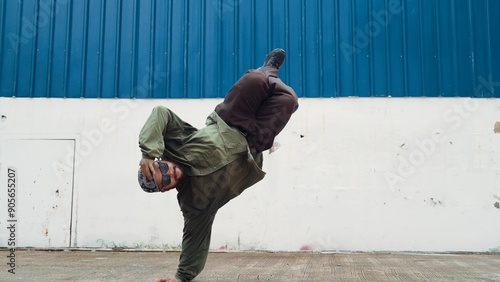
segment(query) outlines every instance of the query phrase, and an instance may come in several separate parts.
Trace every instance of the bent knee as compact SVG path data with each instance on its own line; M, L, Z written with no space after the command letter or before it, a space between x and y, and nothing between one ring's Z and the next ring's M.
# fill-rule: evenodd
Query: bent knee
M273 96L273 97L278 103L281 107L287 110L290 114L295 112L296 111L298 107L298 103L297 98L293 95L288 93L284 93L279 95Z

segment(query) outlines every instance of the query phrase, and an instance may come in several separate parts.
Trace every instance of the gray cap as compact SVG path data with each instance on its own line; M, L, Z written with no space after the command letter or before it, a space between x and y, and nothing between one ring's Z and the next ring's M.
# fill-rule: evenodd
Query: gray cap
M138 174L138 180L139 184L144 191L148 193L160 192L160 190L158 188L154 179L150 180L147 179L143 176L142 171L143 170L139 169Z

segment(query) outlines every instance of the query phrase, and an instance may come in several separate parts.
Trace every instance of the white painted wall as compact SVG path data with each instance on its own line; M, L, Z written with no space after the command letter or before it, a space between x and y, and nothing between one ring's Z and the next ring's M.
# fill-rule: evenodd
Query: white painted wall
M277 139L276 152L265 154L266 178L221 209L213 227L212 247L245 250L297 251L302 248L317 250L383 251L491 251L500 248L500 210L497 206L500 201L500 134L494 134L495 123L500 120L500 99L422 98L344 98L340 99L301 99L299 109ZM6 169L16 156L26 150L26 142L11 141L22 139L74 139L76 146L60 147L60 156L48 157L46 162L34 160L58 182L73 180L73 192L65 196L73 199L70 236L72 247L95 247L119 245L134 247L175 247L181 243L183 221L174 192L153 195L142 192L137 183L136 176L140 154L137 144L138 133L153 107L160 104L169 107L194 126L202 127L206 117L221 100L131 100L25 99L1 98L0 103L0 192L0 223L6 224ZM17 237L39 236L44 222L18 229ZM34 168L17 161L19 180L37 178ZM47 199L32 199L19 202L18 208L27 218L35 204ZM48 187L25 183L20 189L45 189L49 191L61 183L53 183ZM0 225L0 246L6 246L8 230ZM45 197L55 197L55 193L47 192Z

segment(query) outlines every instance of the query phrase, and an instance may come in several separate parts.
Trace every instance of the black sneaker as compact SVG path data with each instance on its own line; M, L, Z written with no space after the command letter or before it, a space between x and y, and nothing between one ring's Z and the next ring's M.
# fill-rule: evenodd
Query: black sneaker
M265 59L263 67L264 66L272 66L278 69L280 68L284 61L286 56L286 51L280 48L277 48L268 53Z

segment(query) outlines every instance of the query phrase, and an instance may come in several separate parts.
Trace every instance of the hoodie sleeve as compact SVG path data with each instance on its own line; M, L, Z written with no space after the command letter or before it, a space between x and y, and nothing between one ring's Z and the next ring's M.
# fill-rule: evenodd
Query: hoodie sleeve
M142 128L139 135L139 146L141 150L143 157L152 159L161 157L165 148L164 140L163 136L168 124L169 118L169 111L167 108L160 106L156 106Z

